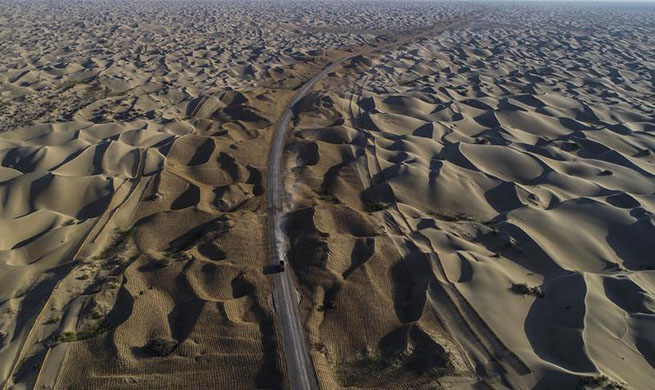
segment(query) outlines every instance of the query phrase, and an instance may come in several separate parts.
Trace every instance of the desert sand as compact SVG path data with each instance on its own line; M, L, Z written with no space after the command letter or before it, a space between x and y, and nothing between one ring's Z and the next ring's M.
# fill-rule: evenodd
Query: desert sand
M433 388L435 379L445 388L460 386L466 377L500 388L573 389L578 388L655 388L655 341L655 265L649 253L653 252L655 171L655 102L653 98L653 15L652 10L515 5L496 10L464 29L448 32L383 53L363 56L325 83L299 115L288 160L294 175L287 180L295 203L290 218L291 259L307 300L304 306L309 336L316 346L313 356L326 389L347 385L362 388Z
M655 389L655 108L655 9L652 5L379 3L363 2L97 2L65 0L54 13L51 3L36 1L0 2L0 386L4 389L219 389L290 388L283 333L273 297L275 269L269 263L267 184L269 155L276 125L300 87L326 67L333 66L293 108L283 159L285 270L298 293L300 322L311 361L320 389Z

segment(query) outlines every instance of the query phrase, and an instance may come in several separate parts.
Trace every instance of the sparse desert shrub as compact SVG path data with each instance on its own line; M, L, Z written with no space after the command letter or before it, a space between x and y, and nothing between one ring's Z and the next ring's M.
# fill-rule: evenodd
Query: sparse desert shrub
M354 386L363 382L368 378L377 376L390 370L396 369L402 365L399 360L388 357L369 354L365 354L357 359L338 366L336 372L339 382L346 387Z
M95 320L99 320L104 318L105 316L106 315L99 310L100 309L95 308L91 313L90 317Z
M497 223L498 225L499 221L494 219L490 219L492 220L489 220L481 222L482 225L489 227L494 227Z
M514 248L518 248L520 245L520 241L512 237L508 237L507 241L505 243L505 247L510 249Z
M337 378L344 387L364 385L369 388L371 380L377 378L392 377L409 374L420 377L435 379L453 372L452 355L436 342L426 333L414 326L400 328L384 337L380 351L375 351L367 347L352 359L339 363L336 368Z
M604 267L606 270L618 272L625 271L625 269L619 264L611 262L606 262Z
M144 196L144 201L153 201L162 199L166 196L165 195L163 192L157 191L156 192L152 194L145 197Z
M86 328L78 332L64 332L55 338L51 344L70 342L78 341L90 338L105 332L109 330L109 326L104 322L104 315L98 318L94 318L94 321L89 323Z
M326 311L331 310L336 308L336 304L333 302L326 302L323 304L318 306L317 309L319 311L325 312Z
M60 91L65 91L74 87L79 84L84 83L84 81L74 80L69 80L62 82L55 88Z
M169 267L173 263L171 259L167 258L163 258L159 259L154 259L153 261L156 267L161 268L165 268Z
M122 285L122 281L119 279L112 279L108 281L106 285L108 289L114 289L118 288Z
M581 149L581 145L574 141L568 141L561 144L560 147L562 150L570 152L575 151Z
M183 251L179 251L181 252L169 253L167 257L169 257L171 261L172 260L178 262L183 262L190 261L194 259L194 256L189 254L189 253Z
M490 140L488 138L484 137L479 137L475 139L475 143L478 144L486 145L490 143Z
M66 342L78 341L78 334L75 332L63 332L57 339L57 341L61 343Z
M370 213L375 212L382 211L388 208L389 206L383 203L379 202L375 201L377 202L366 202L364 205L365 212L366 211Z
M329 189L324 189L321 188L317 189L312 190L318 195L319 199L330 202L332 202L336 200L335 196L332 193Z
M328 352L328 351L327 347L325 343L320 342L318 343L312 343L310 346L312 350L317 351L327 356Z
M448 222L454 222L473 221L473 218L470 217L462 213L453 213L455 214L448 213L444 213L432 212L431 215L440 220Z
M510 289L514 293L520 295L529 295L534 296L538 298L544 298L545 294L540 287L530 287L524 283L520 283L518 284L513 284Z
M155 354L159 356L163 357L167 356L171 354L176 345L175 341L169 338L158 337L149 341L145 346L146 349Z
M339 382L346 387L357 386L366 382L372 378L388 376L393 376L395 371L400 370L408 370L417 375L436 378L442 377L448 373L450 369L443 367L435 367L429 370L421 371L414 369L417 361L408 356L386 356L367 353L357 359L338 366L336 372Z
M99 257L104 258L108 258L116 254L122 250L125 246L134 228L133 227L126 230L120 231L115 232L109 245L100 253Z
M60 317L54 317L45 321L44 324L55 324L59 322L61 320Z
M623 384L613 380L605 375L598 376L589 376L581 378L578 383L577 390L584 390L590 388L596 389L611 390L628 390L627 386Z
M448 212L444 213L432 210L428 210L427 214L434 217L436 219L447 222L474 222L488 227L492 227L500 221L494 219L486 221L481 221L477 220L473 217L461 212L454 213Z

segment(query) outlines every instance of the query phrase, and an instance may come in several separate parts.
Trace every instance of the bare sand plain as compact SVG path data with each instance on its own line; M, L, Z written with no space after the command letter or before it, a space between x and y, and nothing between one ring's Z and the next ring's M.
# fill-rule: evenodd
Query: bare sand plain
M289 270L301 295L300 312L321 389L513 388L518 389L655 389L655 216L655 55L655 9L651 6L625 6L334 2L62 2L55 13L46 1L0 2L0 222L0 376L3 389L74 389L283 388L289 385L267 261L266 196L267 161L273 130L294 90L335 59L362 52L326 76L296 107L285 155Z

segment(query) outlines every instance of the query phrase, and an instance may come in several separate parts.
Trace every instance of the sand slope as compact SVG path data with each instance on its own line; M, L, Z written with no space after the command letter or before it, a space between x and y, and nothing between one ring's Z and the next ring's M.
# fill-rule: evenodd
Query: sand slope
M26 386L64 388L122 388L128 384L145 388L212 387L217 381L238 388L278 386L284 383L273 315L267 301L270 285L263 271L266 264L263 193L268 130L279 108L267 102L287 99L288 92L254 91L244 94L227 90L190 103L194 118L161 124L154 121L115 122L102 124L81 121L29 127L6 134L0 142L3 163L2 202L2 235L3 273L3 327L2 370L15 383Z
M310 333L317 343L316 358L324 385L398 389L412 371L411 387L438 378L446 387L454 386L452 376L477 378L497 388L608 388L618 384L637 389L651 388L655 378L652 337L654 312L653 252L655 173L653 82L649 72L653 42L643 28L626 26L651 26L653 21L635 11L546 8L548 17L536 6L508 8L474 28L450 33L377 57L355 61L320 92L301 114L288 161L298 183L291 189L300 222L312 215L315 233L291 230L296 266L307 278L299 278L314 302L305 305ZM450 354L432 360L424 356L415 332L422 332ZM603 21L603 28L585 23L591 15ZM394 378L391 382L375 382L373 374ZM507 26L494 24L501 15ZM595 49L603 45L602 60ZM359 228L365 220L371 229Z
M0 193L0 376L3 389L75 389L282 388L288 386L268 276L264 193L270 137L281 110L299 85L336 57L367 48L319 83L315 91L294 107L294 129L285 149L288 256L313 361L323 389L575 389L652 389L655 382L655 265L650 254L655 248L655 137L653 8L646 5L605 6L541 4L332 3L62 2L54 13L48 4L28 0L17 3L0 2ZM461 19L474 23L391 48L394 39Z

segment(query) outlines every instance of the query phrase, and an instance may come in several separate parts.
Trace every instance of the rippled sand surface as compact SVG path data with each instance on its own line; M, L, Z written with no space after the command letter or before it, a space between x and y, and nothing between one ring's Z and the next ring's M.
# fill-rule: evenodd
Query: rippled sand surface
M6 389L74 389L285 388L288 384L283 347L271 295L266 238L266 186L268 154L274 127L297 87L336 59L356 55L327 75L296 107L285 155L287 267L301 296L300 310L319 383L323 389L652 389L655 382L655 109L655 6L643 5L372 3L85 1L65 1L54 11L48 3L35 1L0 2L0 381Z

